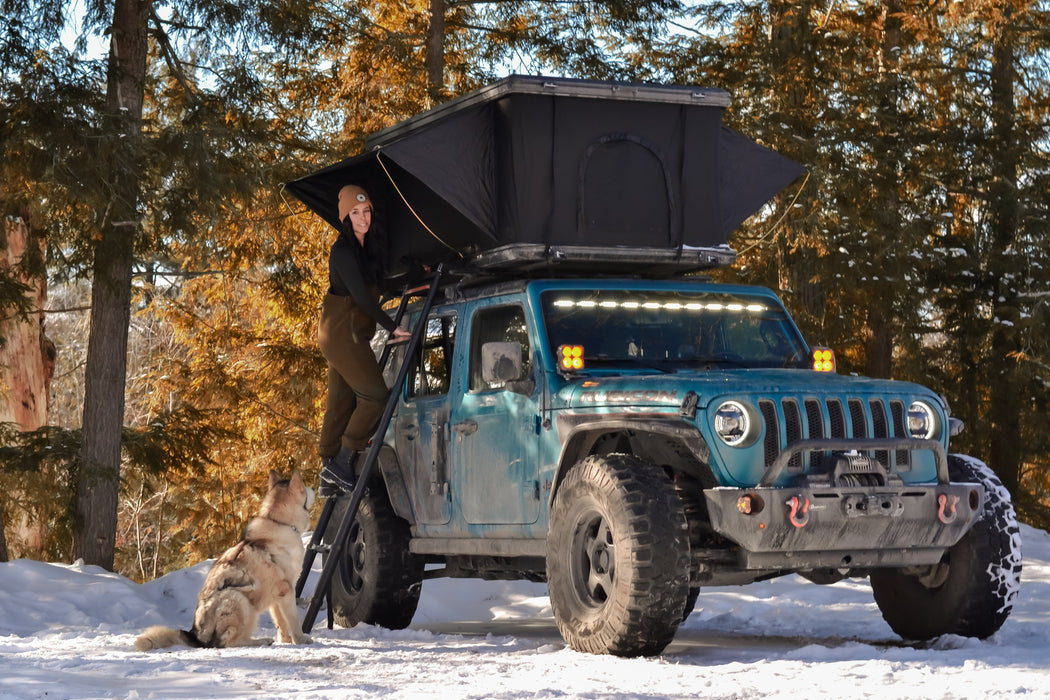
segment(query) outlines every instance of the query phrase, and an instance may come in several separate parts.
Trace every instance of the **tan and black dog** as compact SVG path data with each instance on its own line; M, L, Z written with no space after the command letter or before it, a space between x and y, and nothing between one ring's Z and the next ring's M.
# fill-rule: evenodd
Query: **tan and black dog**
M269 490L262 504L260 514L247 525L241 541L228 550L216 562L207 577L198 598L192 629L187 631L161 626L150 627L134 643L140 652L181 644L196 647L258 646L273 643L271 638L252 638L262 611L269 610L283 643L310 644L312 639L301 631L294 589L304 555L302 534L310 525L309 509L314 500L313 490L306 487L298 470L288 480L282 480L272 469L269 476Z

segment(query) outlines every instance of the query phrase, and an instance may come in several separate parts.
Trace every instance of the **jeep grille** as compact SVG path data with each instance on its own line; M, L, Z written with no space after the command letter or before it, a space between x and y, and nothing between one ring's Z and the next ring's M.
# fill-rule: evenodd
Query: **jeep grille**
M784 448L805 439L840 438L871 438L908 437L905 426L905 406L902 400L865 399L859 398L798 399L789 397L778 400L764 399L758 401L764 424L764 452L765 466L769 466ZM890 471L908 471L912 468L908 451L875 451L869 453ZM788 464L789 472L800 473L808 467L819 471L829 454L814 453L810 455L795 454Z

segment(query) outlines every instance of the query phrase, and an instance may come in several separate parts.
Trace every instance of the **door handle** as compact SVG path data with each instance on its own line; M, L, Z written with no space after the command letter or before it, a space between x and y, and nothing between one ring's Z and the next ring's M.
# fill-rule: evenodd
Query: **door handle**
M405 426L401 428L401 432L404 437L409 440L415 439L419 434L419 429L417 425L411 424Z
M456 423L451 426L454 431L462 435L467 436L471 435L478 430L478 423L474 420L467 420L457 423Z

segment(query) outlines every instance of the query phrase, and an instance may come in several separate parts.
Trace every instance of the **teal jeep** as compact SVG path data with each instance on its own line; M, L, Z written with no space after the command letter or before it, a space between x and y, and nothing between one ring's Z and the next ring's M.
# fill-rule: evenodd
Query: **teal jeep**
M423 579L438 576L546 580L559 630L572 648L629 656L659 653L670 641L704 585L744 584L794 572L819 584L869 575L877 604L894 630L907 639L925 639L949 633L986 638L1000 627L1010 612L1020 566L1018 531L1008 494L987 467L971 458L946 453L954 422L940 396L916 384L848 376L814 369L813 354L775 294L766 289L686 280L591 279L528 280L455 290L432 310L379 459L382 478L374 483L360 508L348 557L333 582L336 620L345 625L366 622L397 628L410 623Z
M691 274L734 261L728 234L800 175L803 168L721 124L730 97L721 90L514 76L370 136L365 152L288 184L289 191L338 229L336 194L346 182L364 186L375 202L374 223L387 251L386 268L396 274L414 262L451 269L435 306L405 318L416 352L394 351L388 427L375 435L367 463L368 491L353 519L349 545L332 580L334 618L345 626L364 621L397 629L410 624L424 579L443 576L546 581L559 630L573 649L627 656L658 654L670 642L704 586L746 584L794 572L820 585L866 575L884 618L902 638L921 640L948 633L987 638L1005 622L1016 595L1021 568L1019 532L1008 494L989 468L973 458L949 454L949 437L961 428L939 395L916 384L837 375L830 351L808 346L775 293L763 288L713 284Z

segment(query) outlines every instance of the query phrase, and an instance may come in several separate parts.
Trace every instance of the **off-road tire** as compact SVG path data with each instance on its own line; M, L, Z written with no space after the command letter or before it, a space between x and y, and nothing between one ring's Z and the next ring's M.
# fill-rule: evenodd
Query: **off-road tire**
M690 570L690 586L682 618L683 623L693 611L698 600L701 590L699 585L700 577L700 570L698 561L692 554L704 548L704 526L707 521L707 511L703 501L702 485L699 480L686 475L677 475L674 481L675 490L682 504L683 510L688 522L688 536L691 555Z
M348 628L362 622L392 629L403 629L410 624L418 604L423 576L424 560L409 551L410 532L408 523L395 514L381 482L373 479L361 502L339 563L331 581L331 602L335 623ZM350 495L339 497L333 510L331 524L323 540L330 545L349 504Z
M589 456L571 468L559 487L551 509L547 561L547 581L555 620L566 643L576 651L632 657L658 654L671 642L683 617L689 586L689 548L686 518L672 482L663 469L627 454Z
M981 461L964 455L948 455L949 476L953 482L981 483L985 491L985 500L980 518L966 535L948 551L938 566L948 568L927 571L925 577L900 569L875 569L870 577L874 598L885 620L898 635L907 640L927 640L946 634L985 638L995 633L1009 616L1018 591L1022 566L1020 532L1009 494L995 474Z
M698 602L701 591L699 586L689 588L687 599L683 610L682 621L683 623L694 610L697 602Z

